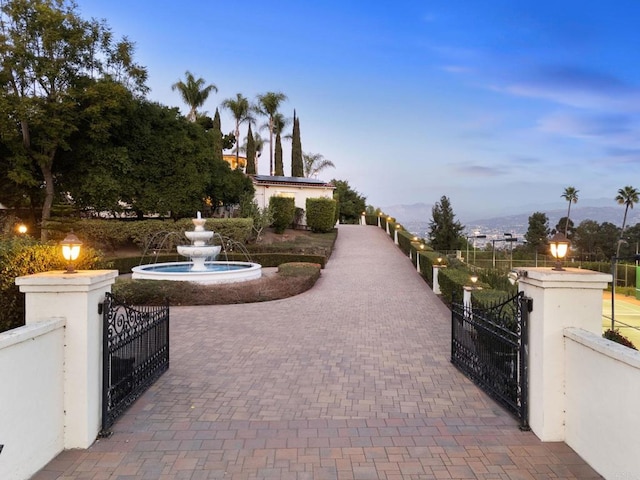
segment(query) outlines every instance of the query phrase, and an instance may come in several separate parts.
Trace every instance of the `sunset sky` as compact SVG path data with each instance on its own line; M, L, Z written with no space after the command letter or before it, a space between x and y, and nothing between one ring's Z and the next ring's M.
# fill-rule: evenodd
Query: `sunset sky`
M323 172L320 178L346 180L375 207L423 202L430 205L446 194L462 220L508 213L524 213L536 205L567 206L560 196L567 185L578 188L581 201L604 198L613 200L618 189L628 184L640 188L640 27L640 1L616 0L605 2L498 0L295 1L211 0L77 0L81 16L103 18L118 37L125 35L136 44L136 60L149 69L150 100L187 110L171 85L184 77L186 69L218 87L204 108L211 116L223 100L241 93L251 99L268 91L281 91L289 97L280 110L287 116L299 115L304 152L319 153L337 165ZM234 130L234 121L222 110L223 132ZM268 153L266 148L258 166L260 174L268 174ZM284 143L286 175L290 167L290 144Z

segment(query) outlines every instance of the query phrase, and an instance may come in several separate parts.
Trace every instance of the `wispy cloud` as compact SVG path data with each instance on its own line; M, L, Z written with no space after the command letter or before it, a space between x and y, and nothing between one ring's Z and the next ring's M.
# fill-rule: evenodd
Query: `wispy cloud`
M481 177L485 178L490 177L499 177L508 174L508 171L499 166L492 166L464 163L455 165L453 167L457 174L472 177Z
M513 95L545 99L564 105L588 109L611 109L630 112L640 112L640 88L611 75L592 69L570 66L560 66L552 67L546 66L537 68L515 80L507 83L504 87L500 87L503 91Z

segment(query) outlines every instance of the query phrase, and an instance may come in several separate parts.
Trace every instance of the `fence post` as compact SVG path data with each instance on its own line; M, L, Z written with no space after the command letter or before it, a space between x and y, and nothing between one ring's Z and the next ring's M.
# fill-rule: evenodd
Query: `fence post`
M445 266L443 265L433 265L433 292L438 295L440 295L441 291L439 285L439 281L438 277L440 268L445 268Z
M555 271L549 268L530 268L520 277L519 288L526 297L531 298L533 308L529 316L529 422L532 430L543 441L565 441L565 376L564 329L571 327L578 327L598 335L602 335L602 310L603 290L612 279L612 275L581 269L571 268L561 271Z
M25 295L26 324L31 324L53 317L66 317L64 357L65 362L64 383L64 401L65 419L64 448L88 448L95 440L100 429L101 419L102 358L101 354L102 342L102 317L99 311L99 306L118 275L118 270L91 270L72 273L57 271L40 273L16 278L15 283Z

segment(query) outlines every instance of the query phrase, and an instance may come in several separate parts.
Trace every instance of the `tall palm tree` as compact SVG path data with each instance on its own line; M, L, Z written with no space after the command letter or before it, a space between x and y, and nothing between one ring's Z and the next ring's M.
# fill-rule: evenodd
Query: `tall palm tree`
M222 107L228 109L232 114L236 122L235 132L236 140L236 165L238 165L239 157L240 124L246 121L253 122L252 111L254 110L248 99L238 92L235 99L229 98L224 100L221 104Z
M178 90L184 102L188 105L190 109L186 117L190 122L195 122L197 117L197 109L203 105L212 91L217 92L218 90L214 84L205 85L206 81L202 78L195 79L194 75L190 71L185 72L186 81L180 80L172 85L172 91Z
M257 95L257 103L256 111L262 115L268 116L269 120L269 130L270 134L269 138L270 150L270 170L269 168L270 175L273 175L273 153L274 117L281 103L288 99L285 94L278 92L266 92L268 93Z
M573 203L577 203L579 190L571 186L566 187L561 197L568 201L568 211L566 220L565 225L565 231L564 233L566 238L568 235L568 230L570 214L571 204Z
M316 153L302 153L303 159L304 173L305 177L310 178L315 176L321 171L329 167L336 168L332 161L324 158L323 155Z
M627 215L629 208L633 208L633 205L640 201L640 192L635 188L631 186L626 186L623 188L618 190L618 194L615 198L616 202L621 205L625 205L625 209L621 231L616 251L616 258L619 254L619 250L623 239L624 230L626 225Z

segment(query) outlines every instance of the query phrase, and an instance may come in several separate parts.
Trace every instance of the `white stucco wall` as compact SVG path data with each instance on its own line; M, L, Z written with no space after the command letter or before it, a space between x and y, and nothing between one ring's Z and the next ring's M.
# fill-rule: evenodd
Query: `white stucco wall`
M0 333L0 444L4 445L0 458L0 480L21 480L30 477L64 449L64 349L65 319L51 319Z
M306 210L306 200L309 198L333 198L333 188L325 187L299 186L275 185L266 186L264 185L255 185L255 198L257 203L260 208L266 208L269 204L269 199L273 196L290 196L294 198L295 207ZM306 215L303 223L306 224Z
M607 479L640 479L640 353L605 339L599 335L577 328L565 329L566 397L566 442L596 470Z

